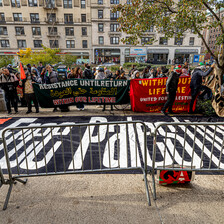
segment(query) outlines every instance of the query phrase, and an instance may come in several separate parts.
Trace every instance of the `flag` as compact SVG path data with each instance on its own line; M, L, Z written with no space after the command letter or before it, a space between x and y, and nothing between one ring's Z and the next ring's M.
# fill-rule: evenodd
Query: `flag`
M21 63L20 64L20 76L21 80L26 79L26 77L25 72Z
M70 72L70 68L68 66L67 72Z

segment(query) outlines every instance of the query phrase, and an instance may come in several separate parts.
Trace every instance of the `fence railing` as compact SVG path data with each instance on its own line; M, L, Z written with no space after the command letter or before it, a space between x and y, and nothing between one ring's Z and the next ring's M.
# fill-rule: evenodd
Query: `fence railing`
M2 137L4 148L4 153L6 161L5 167L1 168L7 170L8 179L3 180L2 184L8 184L9 188L3 208L5 210L7 207L13 185L17 181L25 184L27 181L20 178L41 176L88 173L117 171L120 172L124 170L140 170L143 174L145 183L147 199L149 205L151 204L149 194L147 178L147 166L146 127L144 123L140 121L129 121L127 122L114 122L102 123L74 124L39 126L8 128L4 129L2 133ZM139 158L137 134L140 128L144 136L141 136L141 144L143 144L142 156L143 164ZM136 149L131 152L128 149L130 145ZM129 131L131 124L135 133ZM3 177L0 169L0 177ZM129 134L131 136L131 143Z
M171 123L162 123L158 125L152 133L153 137L153 155L152 162L153 160L152 171L153 193L154 200L156 197L156 189L155 172L159 170L186 171L211 172L224 172L224 122L210 123L207 122L193 123L180 122L176 123Z

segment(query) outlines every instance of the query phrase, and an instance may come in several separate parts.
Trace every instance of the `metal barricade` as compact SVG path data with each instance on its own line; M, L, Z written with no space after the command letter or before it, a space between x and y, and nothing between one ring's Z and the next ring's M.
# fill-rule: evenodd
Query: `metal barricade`
M21 127L4 129L2 135L6 164L2 169L8 171L8 177L4 183L10 185L3 209L6 210L13 184L17 181L25 184L27 181L20 178L55 175L74 174L103 172L133 170L139 170L143 173L145 184L148 204L151 205L147 179L147 166L146 127L144 123L140 121L130 121L126 122L118 122L74 124L69 123L65 125L39 126ZM141 139L137 140L139 131L141 134ZM131 133L129 130L131 128L135 131ZM135 148L129 151L129 147ZM141 151L138 145L142 146Z
M2 185L5 184L5 180L1 169L1 165L0 168L0 189Z
M184 171L213 172L224 172L224 122L210 123L203 122L197 123L177 123L162 123L158 125L152 133L153 137L153 159L152 172L153 192L153 196L156 200L156 190L155 171L161 170Z

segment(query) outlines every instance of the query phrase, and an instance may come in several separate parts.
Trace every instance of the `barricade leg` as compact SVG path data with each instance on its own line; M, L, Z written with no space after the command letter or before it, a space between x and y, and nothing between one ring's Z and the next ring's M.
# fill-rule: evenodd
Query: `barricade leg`
M150 207L151 205L150 197L149 193L148 182L147 178L147 174L144 170L144 175L143 173L145 183L146 193L148 204Z
M11 183L9 187L7 195L5 201L3 208L3 210L6 210L8 205L9 200L11 193L13 185L13 183Z
M17 181L25 185L26 184L28 179L24 179L24 180L17 178L15 178L15 181Z
M156 200L156 189L155 176L155 172L153 169L152 174L152 180L153 194L153 199Z

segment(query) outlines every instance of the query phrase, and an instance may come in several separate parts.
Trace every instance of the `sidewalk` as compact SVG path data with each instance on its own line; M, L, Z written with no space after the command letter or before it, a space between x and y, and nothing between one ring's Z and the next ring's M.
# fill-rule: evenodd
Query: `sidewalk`
M0 223L13 223L24 224L39 223L43 224L48 223L58 224L65 223L90 223L103 224L108 223L117 224L129 223L138 224L177 223L224 223L223 209L224 205L224 189L223 191L224 180L223 176L196 176L196 180L191 184L183 186L176 186L166 187L157 185L157 194L158 198L156 204L152 199L152 205L150 208L147 204L143 176L138 174L133 175L103 174L94 174L90 175L77 175L30 178L26 186L18 183L14 186L7 211L0 210ZM0 191L0 204L2 207L8 188L4 185Z
M147 204L144 181L142 175L136 174L85 174L81 175L68 175L58 176L29 178L28 183L24 185L17 183L13 188L7 211L1 211L7 193L8 187L4 185L0 189L0 224L46 224L65 224L69 223L74 224L87 224L91 223L96 224L124 224L129 223L138 224L177 223L183 224L194 223L224 223L223 209L224 207L224 175L197 175L192 183L188 185L170 186L161 186L157 185L157 200L153 201L151 193L151 199L152 205L150 208ZM131 111L110 111L110 107L105 111L95 106L86 106L84 111L78 111L74 105L70 108L70 112L65 113L57 112L53 113L51 109L46 109L40 108L40 114L33 113L26 115L27 108L19 108L19 113L10 115L13 117L32 117L75 116L140 116L138 115L148 116L148 113L135 113ZM9 117L5 112L1 112L0 117ZM149 183L151 187L151 177L148 175ZM181 116L190 116L187 114L181 114Z

